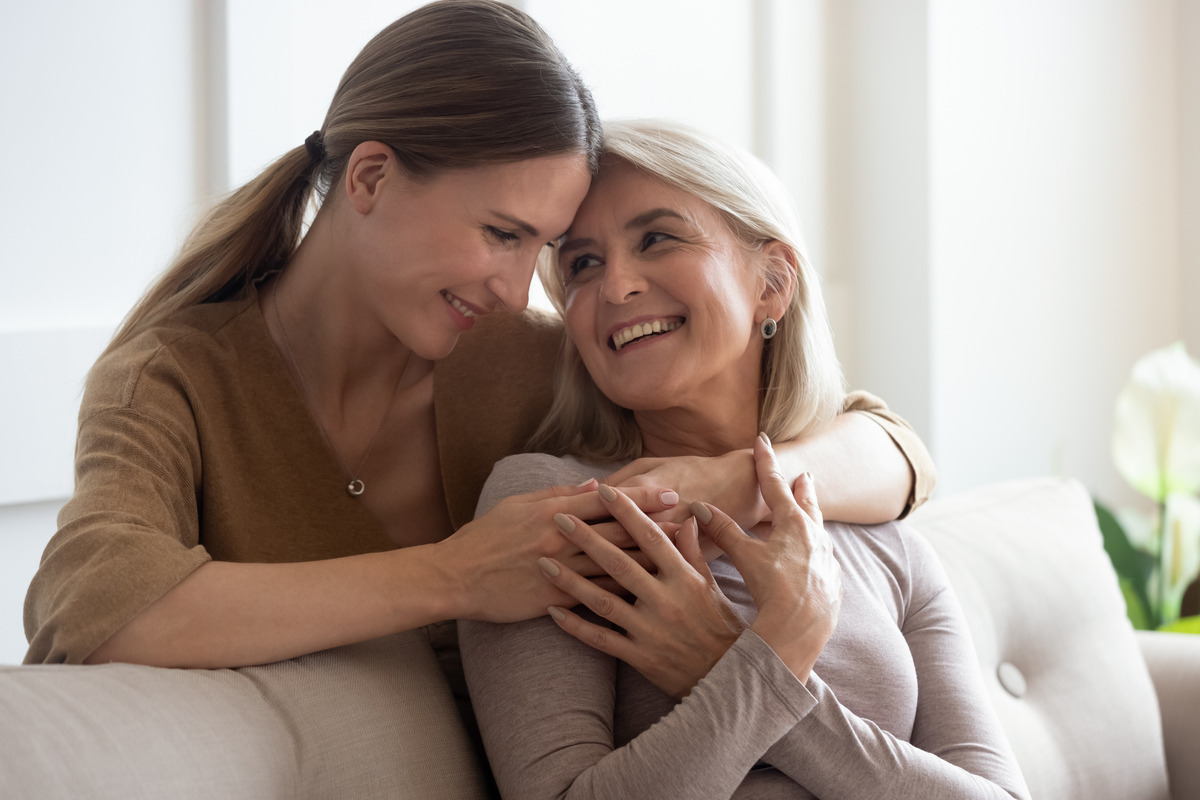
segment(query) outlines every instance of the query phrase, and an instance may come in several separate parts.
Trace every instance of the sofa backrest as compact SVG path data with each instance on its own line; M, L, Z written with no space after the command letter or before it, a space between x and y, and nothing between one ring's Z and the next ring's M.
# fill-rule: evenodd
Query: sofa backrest
M910 523L931 541L942 560L964 608L988 688L1035 800L1168 800L1168 786L1160 715L1155 691L1126 613L1115 574L1105 553L1090 497L1078 482L1056 479L1035 479L999 484L932 501L913 515Z

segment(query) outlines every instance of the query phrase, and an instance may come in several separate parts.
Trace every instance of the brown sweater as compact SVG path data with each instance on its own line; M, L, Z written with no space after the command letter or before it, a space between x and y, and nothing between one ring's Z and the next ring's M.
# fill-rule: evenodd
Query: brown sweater
M26 663L80 663L113 633L210 559L245 562L295 562L381 551L395 546L368 512L341 488L342 470L289 379L287 369L268 334L255 295L243 299L191 308L104 356L91 371L80 410L75 493L59 514L59 530L48 544L25 601ZM434 399L442 482L452 522L456 528L472 519L479 491L497 459L519 451L549 406L554 362L561 337L561 325L542 314L492 314L461 340L454 354L436 367ZM914 503L921 503L932 487L933 470L926 450L906 425L871 398L860 401L903 448L917 476Z

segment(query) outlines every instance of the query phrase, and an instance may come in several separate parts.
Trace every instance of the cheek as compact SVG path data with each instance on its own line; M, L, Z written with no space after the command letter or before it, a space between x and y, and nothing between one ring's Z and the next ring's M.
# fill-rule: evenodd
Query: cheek
M564 322L567 333L588 366L599 346L595 326L595 305L585 292L573 291L567 295L564 305Z
M448 256L440 259L445 275L454 277L462 281L469 282L482 279L492 274L504 274L513 270L515 264L519 260L515 253L501 253L483 243L477 244L469 244L464 242L446 251Z
M709 289L716 305L715 312L731 335L740 335L753 326L761 289L758 284L748 272L749 267L739 264L732 268L727 267L715 274L715 279Z

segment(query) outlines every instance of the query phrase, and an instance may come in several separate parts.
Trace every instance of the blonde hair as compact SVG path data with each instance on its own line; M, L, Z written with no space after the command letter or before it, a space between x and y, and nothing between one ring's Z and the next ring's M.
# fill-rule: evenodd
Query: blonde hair
M313 156L304 144L291 150L252 180L223 199L196 225L170 266L130 311L107 349L111 350L185 307L239 297L250 285L286 263L299 242L305 212L314 195L319 200L341 180L349 156L362 141L377 141L390 145L401 165L413 176L428 176L442 170L571 153L585 154L595 171L601 130L593 99L581 79L540 26L526 14L497 0L443 0L421 7L386 27L366 45L343 75L318 135L324 146Z
M784 441L799 437L832 419L839 412L845 391L842 370L837 360L818 277L806 257L796 213L782 184L764 164L750 154L689 127L664 121L634 120L605 123L600 172L615 162L624 162L713 206L747 252L759 252L773 241L783 245L787 262L766 268L766 277L772 288L783 289L788 282L779 269L794 269L795 287L787 313L779 320L777 335L765 342L760 391L759 427L775 440ZM640 457L641 439L631 412L616 405L597 389L570 339L565 342L556 379L556 393L550 412L530 442L530 449L606 461ZM551 300L561 314L564 310L564 286L553 252L540 259L538 273Z

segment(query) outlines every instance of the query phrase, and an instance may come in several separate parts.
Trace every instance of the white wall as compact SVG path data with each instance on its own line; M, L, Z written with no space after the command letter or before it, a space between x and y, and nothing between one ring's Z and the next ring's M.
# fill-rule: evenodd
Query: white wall
M8 190L0 200L0 271L5 289L0 296L0 372L10 390L3 392L0 421L0 504L62 496L71 489L69 459L73 436L61 434L64 422L70 431L72 414L63 420L64 388L78 389L83 373L110 331L178 243L194 193L195 125L190 54L190 8L182 3L117 2L98 4L76 0L54 4L22 3L6 10L6 24L0 34L0 104ZM156 32L155 37L141 34L142 25Z
M1200 358L1200 268L1200 37L1200 2L1181 0L1176 5L1177 11L1175 52L1178 66L1179 94L1180 189L1181 279L1178 300L1183 321L1183 329L1189 352L1195 357Z
M924 0L857 0L828 3L827 41L829 78L825 105L828 137L826 186L829 252L826 273L831 295L831 322L850 386L876 392L908 420L927 441L933 432L931 341L930 209L927 9Z
M930 5L931 282L933 287L933 441L947 491L1010 476L1055 472L1085 477L1093 490L1106 496L1127 495L1111 464L1109 434L1114 400L1137 357L1182 336L1180 289L1178 90L1173 2L999 0L965 3L944 0Z
M754 149L776 166L797 198L852 385L875 390L917 426L939 461L942 493L1009 477L1056 472L1076 475L1102 496L1123 497L1107 451L1112 402L1135 357L1180 336L1200 356L1200 6L1185 0L739 0L705 3L690 0L521 0L556 38L593 88L604 116L670 115ZM20 598L70 484L74 421L83 373L144 284L165 264L206 197L243 180L319 126L339 73L370 34L420 0L167 0L9 4L0 42L0 82L0 142L8 153L9 190L0 204L0 543L0 664L21 658Z
M1200 294L1181 257L1182 235L1195 235L1194 212L1181 232L1180 171L1186 157L1195 158L1195 138L1180 140L1180 118L1200 107L1179 90L1198 79L1195 57L1183 68L1178 43L1179 6L1172 2L1127 3L1122 0L855 0L830 6L831 90L830 271L846 314L837 333L852 383L879 392L912 421L935 453L942 493L1022 475L1056 473L1078 476L1100 496L1120 502L1131 496L1110 465L1111 406L1136 357L1192 332Z

